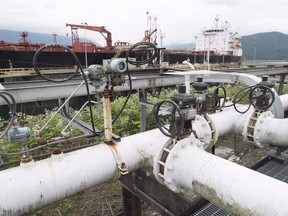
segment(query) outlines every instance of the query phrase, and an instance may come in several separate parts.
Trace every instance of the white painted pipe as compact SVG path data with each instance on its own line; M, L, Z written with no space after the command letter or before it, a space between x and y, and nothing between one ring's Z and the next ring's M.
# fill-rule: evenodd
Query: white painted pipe
M191 63L186 60L185 60L181 63L187 65L191 68L189 69L195 70L195 68Z
M274 115L269 111L265 111L267 112L263 113L259 116L255 126L254 135L254 140L259 143L257 144L264 145L271 145L284 146L288 147L288 119L280 119L274 118Z
M288 109L288 94L283 95L279 96L283 107L284 111L287 111Z
M279 118L275 118L275 115L271 111L267 111L260 114L256 123L253 136L254 136L254 144L257 146L265 145L288 146L288 132L288 119ZM247 112L242 114L237 112L234 108L230 108L224 110L220 112L209 115L210 118L214 125L214 127L217 132L217 138L226 135L230 133L235 133L241 135L243 135L243 139L246 140L247 130L250 118L254 110L255 109L251 108ZM285 110L288 110L288 105L286 108L286 99L288 103L288 97L281 96L280 98ZM244 105L240 107L239 106L239 110L245 110L248 105ZM192 125L197 125L197 117Z
M253 109L249 109L246 113L243 114L238 112L232 107L231 108L223 110L224 111L220 112L209 115L210 118L214 124L219 136L220 137L224 135L235 132L240 134L243 132L243 128L245 125L245 123L250 116L253 111ZM240 107L237 106L238 109L242 111L248 108L247 104Z
M252 113L253 113L254 109L250 109L245 113L240 113L236 111L233 107L231 107L223 110L223 111L208 115L210 120L211 120L213 127L212 129L215 129L215 135L214 139L218 140L219 137L226 135L230 133L234 133L239 134L245 136L245 133L243 133L246 129L250 118ZM193 128L198 136L199 139L207 144L207 142L211 142L211 128L208 126L207 128L208 123L207 122L203 117L201 118L197 115L195 119L192 123L193 124ZM241 111L245 111L248 107L248 105L237 105L237 108ZM206 125L204 121L203 123L203 118L206 122Z
M201 147L201 142L195 138L189 137L178 142L171 150L166 160L164 172L165 179L164 184L168 186L172 191L179 192L188 189L192 190L211 202L212 203L224 209L233 215L245 215L278 216L288 215L287 201L288 187L286 183L277 180L229 161L205 152Z
M117 166L116 162L124 161L130 171L132 171L144 166L150 164L157 151L166 143L167 139L158 129L124 138L117 145L118 157L117 159L108 146L103 144L73 152L66 154L59 158L55 157L30 164L32 166L23 166L6 170L0 172L0 215L20 215L41 207L94 186L115 178L117 170ZM229 133L234 130L241 131L240 129L245 127L244 123L250 114L240 114L235 111L228 110L221 113L211 114L210 117L218 131L219 136ZM283 119L277 120L270 116L265 119L266 122L261 137L261 142L271 142L268 144L282 144L288 140L285 135L288 129L285 125L288 125L287 120ZM270 132L282 138L275 139L270 138ZM192 170L189 171L193 172L194 162L189 162ZM215 171L221 166L215 166ZM200 133L205 134L200 128ZM189 159L193 159L190 154ZM183 155L183 160L187 160ZM243 181L249 181L244 178ZM204 127L206 131L207 126Z
M116 146L118 154L116 159L110 147L105 144L101 144L62 155L54 156L48 159L28 164L24 164L19 167L6 170L0 172L0 215L20 215L36 209L84 190L107 181L111 180L116 177L118 168L116 162L117 160L125 162L130 172L144 166L151 165L153 156L165 143L168 139L157 129L147 132L123 138Z

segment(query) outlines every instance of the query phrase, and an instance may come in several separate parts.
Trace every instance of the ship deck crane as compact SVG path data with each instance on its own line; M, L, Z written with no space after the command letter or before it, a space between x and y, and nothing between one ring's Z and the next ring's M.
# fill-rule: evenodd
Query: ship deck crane
M112 46L112 36L111 32L108 31L105 27L106 26L92 26L88 25L70 24L66 23L66 27L71 27L72 37L72 42L73 44L79 42L79 39L77 31L79 28L93 31L100 32L105 39L106 40L107 48L111 48ZM103 35L106 34L107 34L107 36ZM74 34L73 32L74 30Z
M157 30L157 28L156 28L150 32L148 31L149 30L145 31L145 36L142 41L152 42L154 41L151 41L151 38L154 33L156 34Z

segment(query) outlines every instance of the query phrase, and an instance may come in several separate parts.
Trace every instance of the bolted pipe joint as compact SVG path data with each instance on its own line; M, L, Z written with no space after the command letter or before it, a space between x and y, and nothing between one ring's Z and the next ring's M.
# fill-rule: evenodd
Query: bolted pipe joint
M203 143L193 137L189 137L181 140L176 143L171 142L166 144L154 162L154 174L157 180L161 183L165 185L171 190L177 193L185 192L185 190L191 190L232 215L259 215L263 216L278 215L288 215L287 201L288 185L285 183L224 159L206 152L203 148Z
M273 115L271 111L268 111L261 113L255 125L254 136L254 141L262 145L272 145L279 146L288 147L288 133L287 135L288 127L288 119L281 119L275 118L274 113Z
M183 140L182 140L178 142L175 142L175 140L170 140L166 142L166 143L154 159L154 161L153 172L155 177L160 183L165 185L171 190L176 193L179 193L183 191L183 187L181 187L175 178L175 172L177 172L177 167L175 167L175 162L183 160L187 156L185 152L186 152L189 147L189 145L194 145L204 150L205 143L202 142L198 139L191 136L191 137L184 139L185 140L189 140L189 142L183 142ZM189 165L193 166L193 164Z

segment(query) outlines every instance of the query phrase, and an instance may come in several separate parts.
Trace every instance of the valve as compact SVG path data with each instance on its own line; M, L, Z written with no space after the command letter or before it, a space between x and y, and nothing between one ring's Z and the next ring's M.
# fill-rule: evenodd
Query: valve
M122 73L127 71L127 64L125 60L126 59L112 59L107 61L106 67L109 72L116 73Z
M196 82L192 85L195 90L194 96L197 98L196 101L196 107L197 113L201 114L202 113L206 113L207 111L207 102L208 88L208 84L203 82L203 78L202 77L198 77Z
M27 142L30 137L30 128L28 127L19 127L19 123L18 122L16 118L11 126L11 128L8 132L8 138L9 142L20 142L22 147L23 156L22 157L22 162L29 162L33 159L32 158L26 151L28 150Z
M154 107L153 111L155 118L157 124L159 129L164 135L169 137L173 139L179 138L183 138L190 135L193 131L192 130L192 123L191 121L195 119L196 115L195 105L197 99L194 94L179 93L170 98L172 100L166 100L158 102ZM179 92L183 92L181 86L179 88Z
M102 66L103 65L99 65L95 64L94 65L90 65L87 70L88 72L88 76L91 81L92 81L92 85L96 87L97 88L99 88L103 85L103 81L102 80L105 75L105 72Z
M184 118L179 107L174 101L170 100L165 100L156 104L154 108L154 113L156 122L160 131L165 135L172 138L176 138L181 132L184 126ZM165 109L164 113L163 110L161 113L160 109L162 109L165 108Z
M262 81L252 88L249 94L249 102L253 105L255 109L261 110L261 111L269 109L271 107L275 100L275 96L271 88L273 88L274 84L268 82L268 78L266 77L262 77Z
M215 110L219 110L223 107L224 107L226 100L227 96L226 89L222 86L218 86L218 88L217 86L213 92L211 99L212 105L212 109Z

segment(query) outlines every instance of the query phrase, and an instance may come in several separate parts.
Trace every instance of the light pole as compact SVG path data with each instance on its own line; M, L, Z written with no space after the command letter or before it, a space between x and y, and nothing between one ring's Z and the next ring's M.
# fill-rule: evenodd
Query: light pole
M254 52L253 63L255 67L256 65L256 61L255 63L256 55L257 44L258 43L254 42Z
M84 43L85 57L85 62L86 70L88 68L87 53L86 38L86 29L84 29L85 39ZM85 22L80 24L85 25L87 26L88 24Z

